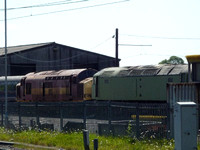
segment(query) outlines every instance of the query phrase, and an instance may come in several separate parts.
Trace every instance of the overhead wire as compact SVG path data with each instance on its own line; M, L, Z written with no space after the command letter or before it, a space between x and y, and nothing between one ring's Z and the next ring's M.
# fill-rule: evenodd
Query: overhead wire
M51 14L64 12L77 10L91 8L103 6L117 4L117 3L121 3L126 2L131 0L120 0L122 1L118 1L107 3L105 3L93 5L81 7L74 8L61 10L49 12L43 13L34 14L23 16L15 17L6 19L9 20L13 20L25 18L29 17L38 16L46 15ZM0 21L4 21L5 20L0 20Z
M146 38L157 39L172 40L200 40L200 38L195 38L191 37L187 38L189 37L169 37L155 36L146 36L140 35L126 34L119 34L122 36L129 36L139 38ZM175 54L170 55L168 54L139 54L137 55L133 55L136 56L146 56L144 55L148 56L152 55L153 56L171 56ZM184 57L186 56L180 55L177 56ZM128 57L123 57L126 58L130 58ZM131 55L130 57L132 57Z
M135 55L130 56L126 57L128 56L124 57L122 58L129 58L137 56L173 56L174 54L169 55L171 54L137 54ZM182 57L186 57L183 55L178 55L178 56Z
M128 1L130 0L125 0L121 1L109 3L100 4L88 6L76 8L69 9L57 11L50 12L38 14L25 16L18 17L7 19L10 20L11 20L23 18L34 16L44 15L49 14L62 12L67 11L71 11L75 10L88 8L101 6L108 5ZM40 7L51 6L58 5L80 2L87 1L89 0L75 1L67 0L65 1L61 1L49 3L39 5L27 6L16 8L10 8L10 10L18 9L31 8L36 7ZM132 36L142 38L149 38L164 39L181 40L200 40L200 38L188 38L172 37L164 37L148 36L135 35L127 34L119 34L121 35ZM99 44L95 47L91 49L94 49L99 46L103 44L105 42L103 42ZM65 58L67 59L57 60L60 61L65 61L73 58ZM57 62L56 60L54 61L40 61L43 62ZM76 56L72 56L75 58L83 54L80 54ZM111 38L107 39L110 40L110 39ZM106 39L105 43L107 41ZM65 2L67 1L67 3ZM1 19L0 21L2 21ZM34 61L33 59L32 61ZM70 1L72 2L69 2Z
M47 3L35 5L24 6L11 8L7 8L8 11L13 10L26 9L31 8L44 7L51 6L62 5L76 3L87 1L90 1L88 0L82 0L76 1L68 0L64 0L66 1L62 1ZM0 9L0 11L4 11L4 9Z
M25 60L36 62L43 63L51 63L58 62L69 61L69 60L74 58L79 57L84 54L79 54L68 58L55 60L49 61L39 60L28 58L16 53L12 53L15 55Z
M200 40L200 38L196 38L190 37L189 38L185 37L169 37L155 36L147 36L137 35L125 34L121 34L119 35L126 36L131 36L141 38L148 38L157 39L161 39L176 40Z
M104 44L110 40L111 38L112 40L112 36L111 36L102 42L98 44L94 47L89 50L91 50L95 49L100 46Z
M56 64L58 65L53 64L51 65L49 64L45 66L46 65L40 65L42 66L38 65L37 64L37 68L49 68L53 67L51 68L55 67L59 68L60 67L69 67L72 65L70 64L67 65L62 63L63 64ZM111 62L115 62L114 57L113 60L108 59L108 60L93 61L86 64L91 64L99 62L100 63ZM27 64L22 65L24 64L20 64L20 66L17 64L8 64L8 66L15 66L27 68L32 68L32 66L27 66ZM4 66L4 63L1 63L0 66ZM83 65L85 64L80 64ZM36 65L35 63L34 65Z

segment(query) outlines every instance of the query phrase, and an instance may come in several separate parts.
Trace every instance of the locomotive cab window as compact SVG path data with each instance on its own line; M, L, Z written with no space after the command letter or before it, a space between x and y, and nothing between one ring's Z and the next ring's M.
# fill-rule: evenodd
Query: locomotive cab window
M26 94L31 94L31 83L26 83Z

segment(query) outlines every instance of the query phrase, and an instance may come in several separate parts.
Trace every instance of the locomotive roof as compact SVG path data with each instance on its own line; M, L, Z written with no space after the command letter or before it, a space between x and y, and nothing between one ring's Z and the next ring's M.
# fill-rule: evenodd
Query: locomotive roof
M97 76L108 77L121 76L142 76L159 75L174 75L182 73L187 73L188 66L186 65L147 65L145 66L139 66L121 67L116 67L106 68L100 71L93 76Z
M85 79L80 82L81 83L86 83L94 79L91 77L89 77Z
M92 69L70 69L68 70L61 70L57 71L53 70L49 71L43 71L35 73L33 72L26 75L26 77L41 78L47 77L50 76L70 76L74 75L76 76L82 72L85 71L90 70L94 70Z

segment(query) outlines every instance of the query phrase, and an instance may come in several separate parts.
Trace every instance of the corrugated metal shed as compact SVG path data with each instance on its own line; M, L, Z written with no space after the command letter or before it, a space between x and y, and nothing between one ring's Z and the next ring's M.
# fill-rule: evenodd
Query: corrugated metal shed
M92 68L98 70L100 70L104 68L111 67L115 66L115 58L108 56L88 51L68 46L60 44L53 42L47 42L49 43L44 43L25 45L8 47L7 60L8 64L8 75L24 75L31 72L38 72L50 70L76 69L87 68ZM4 63L5 65L4 54L4 48L0 48L0 66L1 68L0 72L0 76L3 76L5 73L4 68L5 70Z

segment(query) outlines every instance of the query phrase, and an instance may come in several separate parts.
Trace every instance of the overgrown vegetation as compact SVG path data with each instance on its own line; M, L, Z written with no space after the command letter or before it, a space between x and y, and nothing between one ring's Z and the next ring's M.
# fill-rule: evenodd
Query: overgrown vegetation
M83 144L83 137L82 132L64 133L45 131L27 130L29 131L19 131L7 130L3 128L0 128L0 140L7 141L26 143L38 145L48 146L53 147L62 148L68 150L80 150L84 149ZM132 149L137 150L173 150L174 148L174 144L173 140L169 140L163 139L160 140L152 138L144 139L141 141L137 141L139 140L129 137L109 137L99 136L94 134L90 134L90 146L92 150L93 148L93 140L97 138L99 142L99 150L128 150Z

